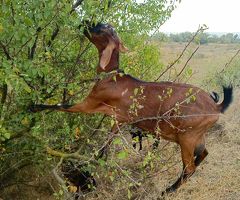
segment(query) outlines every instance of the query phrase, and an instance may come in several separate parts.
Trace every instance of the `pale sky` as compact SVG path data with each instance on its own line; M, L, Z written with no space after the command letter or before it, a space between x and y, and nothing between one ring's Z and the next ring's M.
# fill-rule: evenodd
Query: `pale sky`
M206 24L209 28L206 32L240 32L240 0L183 0L173 12L171 18L167 21L160 28L160 32L184 32L186 31L195 32L200 24Z

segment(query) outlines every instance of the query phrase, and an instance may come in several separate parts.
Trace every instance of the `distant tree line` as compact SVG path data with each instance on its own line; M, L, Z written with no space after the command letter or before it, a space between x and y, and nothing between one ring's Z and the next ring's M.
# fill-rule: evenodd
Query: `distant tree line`
M230 33L219 35L207 33L201 33L194 42L202 44L213 43L240 43L240 35L238 34ZM159 41L174 42L188 42L192 37L194 33L188 32L176 33L172 33L168 34L160 32L160 33L155 34L154 39L161 40Z

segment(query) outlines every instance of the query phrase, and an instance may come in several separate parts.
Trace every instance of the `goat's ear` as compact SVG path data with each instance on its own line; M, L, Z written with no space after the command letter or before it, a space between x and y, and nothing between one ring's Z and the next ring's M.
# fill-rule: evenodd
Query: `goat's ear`
M105 69L105 67L109 64L112 54L113 50L117 47L116 46L114 42L110 40L109 44L107 46L103 51L100 59L100 66L104 71Z
M122 41L120 41L119 44L119 51L123 53L127 52L128 50L128 48L123 45Z

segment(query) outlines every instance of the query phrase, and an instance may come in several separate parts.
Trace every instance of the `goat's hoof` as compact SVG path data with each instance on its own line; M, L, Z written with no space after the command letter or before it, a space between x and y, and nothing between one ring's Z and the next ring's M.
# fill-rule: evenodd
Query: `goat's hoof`
M161 192L161 197L164 198L164 197L167 193L166 190ZM160 196L159 199L161 199Z
M164 195L168 194L172 193L176 191L176 188L171 186L172 187L169 187L164 191L161 193L162 196L166 196Z

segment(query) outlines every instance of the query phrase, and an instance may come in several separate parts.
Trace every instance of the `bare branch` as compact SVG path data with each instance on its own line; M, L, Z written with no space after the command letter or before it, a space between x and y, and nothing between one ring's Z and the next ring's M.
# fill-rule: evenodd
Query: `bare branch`
M83 0L77 0L72 6L72 11L71 9L70 14L74 11L75 11L76 8L82 4Z
M187 65L192 58L199 48L201 46L198 46L192 53L190 56L181 70L177 75L175 79L172 81L175 82L182 73L187 66Z
M169 64L165 70L159 75L157 79L154 80L157 81L170 69L181 59L187 49L194 40L199 33L204 31L208 28L206 28L202 26L198 28L198 29L187 44L182 51L175 61L174 61L170 64Z
M0 112L0 117L2 115L3 107L5 103L7 98L8 88L7 84L4 84L2 88L0 88L1 90L1 97Z
M51 38L48 42L47 46L50 47L52 43L57 36L59 32L59 30L60 30L58 25L56 25L56 28L53 32L51 36Z
M219 73L221 73L225 71L228 66L229 68L229 66L237 55L240 53L240 48L230 59L225 65L223 68Z
M80 155L81 146L76 152L72 153L65 153L51 149L50 147L46 147L46 149L47 153L53 156L62 158L63 160L66 159L76 159L81 161L85 163L94 162L95 162L94 156L91 156L90 158L86 156L82 155Z
M37 35L35 39L34 43L30 50L28 58L31 60L33 59L37 45L38 35Z
M108 115L104 115L95 129L92 133L91 132L90 138L98 132L104 120L107 116Z
M72 196L68 191L66 187L66 181L59 175L57 171L58 171L58 169L61 165L63 161L63 158L61 158L59 162L56 166L52 171L53 174L58 183L61 185L64 191L65 199L72 199Z
M0 41L0 46L2 47L3 51L9 61L10 60L12 59L6 46Z

